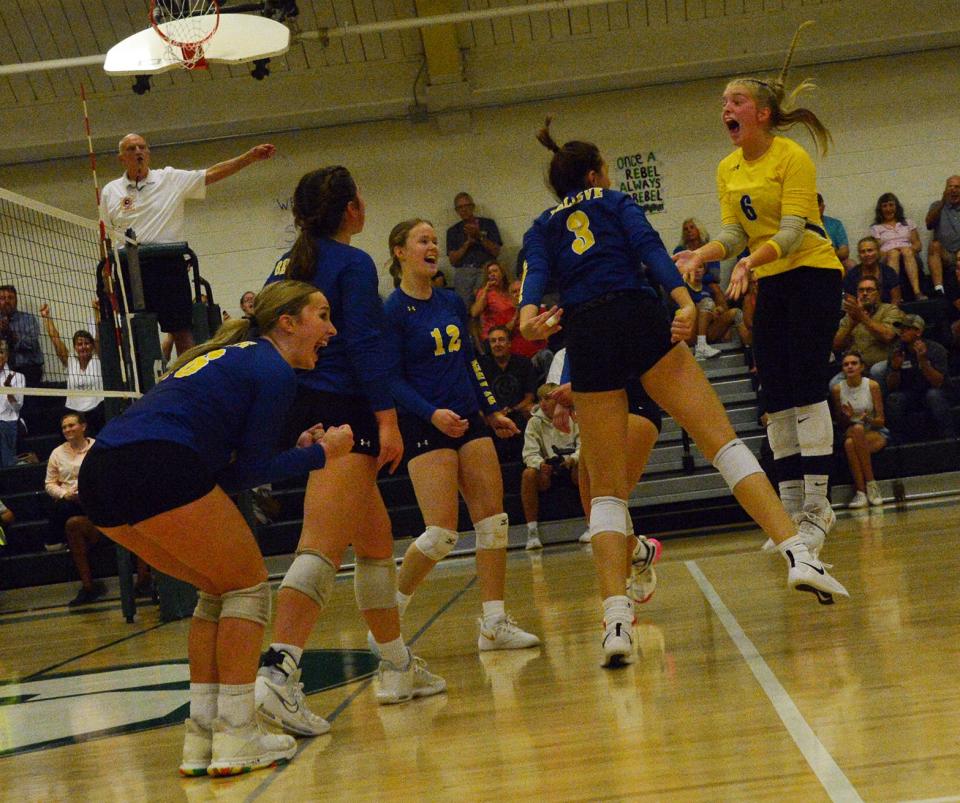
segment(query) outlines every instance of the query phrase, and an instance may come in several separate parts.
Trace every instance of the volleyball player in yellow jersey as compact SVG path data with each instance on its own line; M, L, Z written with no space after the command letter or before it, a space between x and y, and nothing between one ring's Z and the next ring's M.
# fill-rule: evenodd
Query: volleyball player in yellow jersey
M700 248L675 255L675 261L683 274L706 262L739 253L746 243L750 253L734 267L727 293L734 300L746 291L751 273L758 279L758 296L754 321L754 353L769 421L767 432L784 507L800 522L800 532L815 555L835 520L826 492L832 456L833 434L828 401L827 363L841 310L843 269L824 230L818 209L815 165L801 145L776 133L802 123L813 137L820 151L826 153L830 133L811 110L789 107L799 94L813 86L804 80L784 101L784 85L790 61L804 22L797 31L778 79L737 78L728 84L723 94L722 119L736 150L719 163L717 181L723 224L719 236Z

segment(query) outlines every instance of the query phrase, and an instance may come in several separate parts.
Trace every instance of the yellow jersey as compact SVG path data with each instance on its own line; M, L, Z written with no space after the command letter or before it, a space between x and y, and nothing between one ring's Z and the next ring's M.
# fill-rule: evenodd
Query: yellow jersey
M801 241L792 252L755 269L754 273L759 278L778 274L800 266L844 270L825 231L818 209L815 165L804 148L789 138L776 136L766 154L753 161L748 161L739 148L721 161L717 170L717 183L723 224L739 224L747 234L751 253L755 251L778 232L783 216L792 215L804 218L807 222Z

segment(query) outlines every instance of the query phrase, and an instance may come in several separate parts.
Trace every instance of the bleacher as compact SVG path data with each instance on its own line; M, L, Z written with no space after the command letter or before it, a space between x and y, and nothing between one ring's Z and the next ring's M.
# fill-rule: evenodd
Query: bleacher
M68 552L47 553L43 547L47 528L44 460L61 441L58 418L62 399L33 396L25 413L31 431L23 447L35 453L41 462L0 470L0 499L16 514L16 523L7 530L7 546L0 550L0 589L76 580ZM716 472L693 445L686 446L680 428L668 417L643 479L631 495L630 506L644 533L661 535L744 523L747 519ZM947 491L960 485L955 478L936 484L939 476L960 471L960 443L938 440L889 446L874 457L874 468L888 498L939 487ZM757 401L742 348L725 343L721 357L702 363L738 434L758 455L765 435L759 423ZM294 551L300 533L306 477L275 483L273 493L281 508L275 522L257 527L257 537L265 555L283 555ZM394 536L399 542L418 535L424 527L408 475L383 476L378 482L393 523ZM582 518L575 491L569 488L549 491L541 506L541 522ZM521 463L503 464L505 508L515 526L523 521L520 500ZM832 496L834 503L845 504L852 494L845 458L840 450L835 461ZM114 551L106 548L91 555L95 576L107 576L117 573ZM459 530L470 531L471 522L461 502ZM902 481L906 478L928 478L926 486ZM568 528L572 541L583 528ZM953 411L960 424L960 404ZM522 539L511 539L511 544L522 544Z

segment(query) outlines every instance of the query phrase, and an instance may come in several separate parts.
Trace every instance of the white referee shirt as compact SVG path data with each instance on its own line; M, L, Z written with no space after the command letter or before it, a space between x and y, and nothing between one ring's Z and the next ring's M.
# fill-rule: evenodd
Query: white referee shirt
M101 216L109 228L121 233L132 227L140 243L164 243L185 241L184 230L184 204L186 199L204 199L206 191L206 170L185 171L168 166L158 170L151 169L143 181L139 182L129 179L126 174L106 185L101 194Z

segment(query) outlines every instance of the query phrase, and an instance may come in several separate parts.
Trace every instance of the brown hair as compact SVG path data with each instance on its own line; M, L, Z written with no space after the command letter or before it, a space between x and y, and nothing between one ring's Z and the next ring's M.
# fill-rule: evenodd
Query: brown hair
M786 97L785 85L791 62L802 31L814 23L810 20L801 23L795 32L782 68L777 78L768 81L751 77L734 78L727 86L742 85L747 89L759 107L769 109L771 113L770 126L773 130L782 131L787 130L797 124L803 125L814 139L818 152L826 154L832 139L828 129L811 110L802 107L791 108L800 95L815 88L814 84L807 79L802 80Z
M502 292L509 292L509 286L512 281L512 277L508 269L498 260L489 260L481 266L482 283L485 287L489 277L489 270L492 265L496 265L500 270L501 276L501 280L499 288Z
M314 238L332 237L339 230L348 204L357 199L357 185L347 169L341 166L329 166L308 173L301 177L294 192L292 207L295 227L300 231L290 252L286 276L291 279L311 280L316 272L316 249Z
M399 287L402 274L402 268L398 258L395 253L395 248L404 246L411 231L417 226L424 223L433 226L428 220L416 217L399 222L393 227L388 237L388 247L390 255L390 260L388 264L388 271L393 280L393 284L395 288Z
M553 154L548 170L548 183L559 200L587 187L586 176L591 170L600 171L603 166L603 160L597 146L593 143L575 140L566 142L562 147L556 143L549 131L552 120L552 116L547 116L543 127L539 129L536 135L537 140Z

